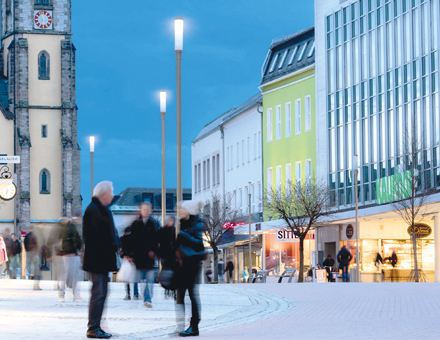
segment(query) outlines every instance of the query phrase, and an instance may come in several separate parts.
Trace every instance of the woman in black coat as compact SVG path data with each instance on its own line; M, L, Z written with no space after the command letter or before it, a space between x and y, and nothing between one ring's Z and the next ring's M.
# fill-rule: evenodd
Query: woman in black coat
M184 299L187 289L191 301L192 313L191 322L188 329L179 333L180 337L193 336L199 336L199 331L198 327L200 320L200 301L197 286L197 277L200 271L200 262L204 259L203 228L202 219L198 216L201 206L200 202L185 201L181 204L180 213L180 231L177 238L177 256L180 267L180 274L177 292L177 304L176 308L177 314L177 330L180 331L184 325Z

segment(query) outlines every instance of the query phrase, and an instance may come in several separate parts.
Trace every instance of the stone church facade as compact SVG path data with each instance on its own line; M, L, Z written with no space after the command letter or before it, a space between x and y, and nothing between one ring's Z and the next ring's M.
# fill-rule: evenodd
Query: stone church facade
M1 0L0 98L0 154L21 156L21 164L7 165L14 170L14 181L17 187L17 194L14 200L0 202L0 231L7 227L21 231L26 230L34 223L55 224L61 216L80 216L82 212L80 189L80 150L77 139L77 124L75 48L72 41L71 18L71 0Z

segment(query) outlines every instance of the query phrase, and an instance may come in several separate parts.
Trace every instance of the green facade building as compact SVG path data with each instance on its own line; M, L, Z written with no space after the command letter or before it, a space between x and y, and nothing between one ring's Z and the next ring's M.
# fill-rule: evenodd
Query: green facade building
M264 189L276 187L285 186L286 181L305 181L316 174L316 146L315 83L315 53L314 27L312 27L292 34L275 39L272 43L262 69L262 80L260 86L263 96L263 131L262 136ZM266 221L270 218L265 214Z

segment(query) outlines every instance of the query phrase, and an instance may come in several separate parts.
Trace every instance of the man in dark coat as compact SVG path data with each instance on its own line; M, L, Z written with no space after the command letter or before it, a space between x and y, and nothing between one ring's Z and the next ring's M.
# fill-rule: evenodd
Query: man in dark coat
M150 202L146 202L141 205L141 217L133 222L131 228L131 236L132 240L131 245L133 247L130 251L133 255L133 259L137 269L139 280L146 280L144 292L144 304L146 308L152 308L153 283L154 271L153 269L158 245L157 238L157 234L156 230L158 229L157 222L151 218L152 210L152 206Z
M17 238L15 233L11 234L12 240L12 247L11 251L8 255L10 260L12 269L11 270L11 277L12 279L16 279L17 275L17 270L20 266L20 258L22 250L21 249L21 243Z
M340 269L342 269L342 272L343 282L349 282L348 272L348 268L351 260L352 260L352 256L350 252L346 247L345 245L344 245L339 252L337 256L338 261L340 265Z
M323 263L324 268L326 269L328 282L331 282L331 272L333 268L335 262L332 258L331 254L328 254L327 258L326 259Z
M108 274L117 270L116 258L119 245L118 237L114 225L112 213L107 207L112 201L113 197L113 186L111 182L107 181L99 182L94 191L94 196L91 202L85 211L83 219L83 235L85 247L83 269L89 273L92 284L91 295L89 309L89 318L87 336L89 338L110 338L112 335L103 331L100 326L101 319L108 290Z

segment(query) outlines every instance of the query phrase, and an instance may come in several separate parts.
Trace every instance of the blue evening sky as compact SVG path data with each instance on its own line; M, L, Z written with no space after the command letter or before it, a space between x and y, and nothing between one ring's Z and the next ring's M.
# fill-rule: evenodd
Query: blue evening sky
M88 136L94 134L96 138L94 165L95 171L95 184L102 180L112 180L117 194L127 187L161 187L161 121L159 111L158 91L164 89L168 91L166 126L166 137L167 187L176 187L176 146L174 17L180 16L184 18L184 48L182 64L182 102L183 187L191 187L191 144L203 126L232 107L240 104L258 92L262 66L272 39L312 26L314 22L314 0L226 0L222 1L204 0L173 1L133 0L124 2L113 0L102 1L72 0L73 40L77 50L77 94L79 143L81 147L81 189L85 208L90 200L90 158Z

